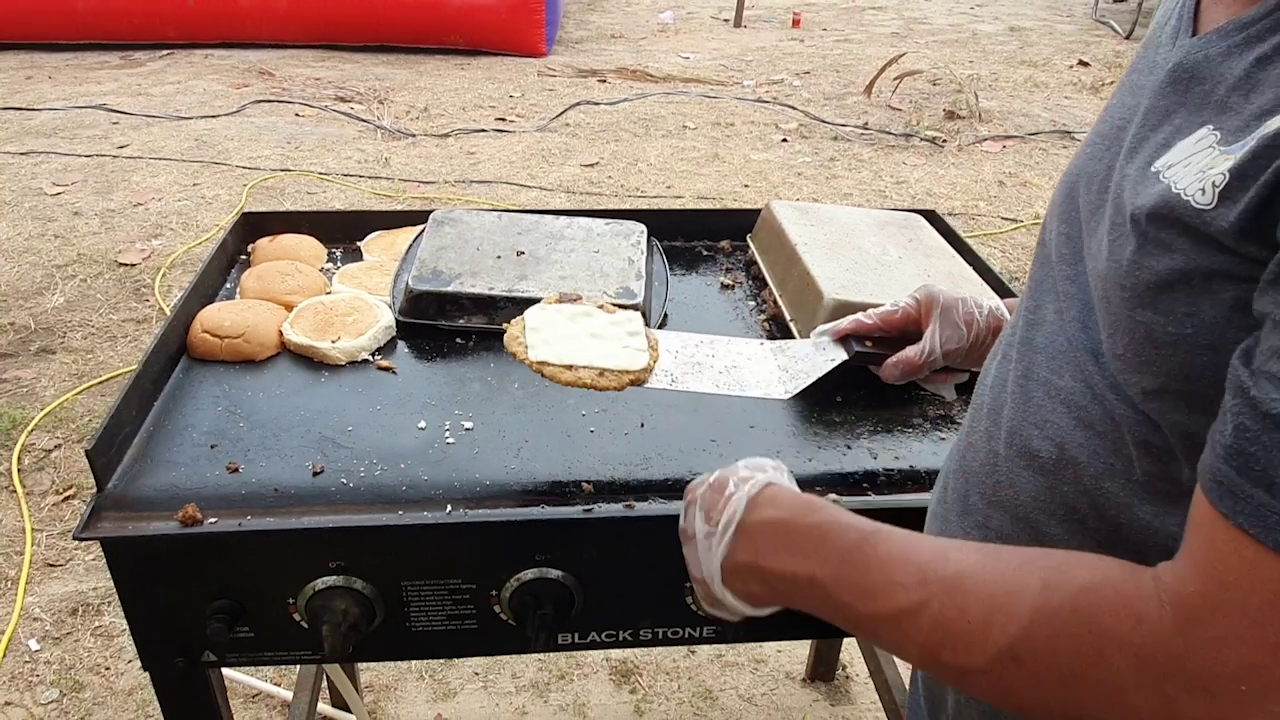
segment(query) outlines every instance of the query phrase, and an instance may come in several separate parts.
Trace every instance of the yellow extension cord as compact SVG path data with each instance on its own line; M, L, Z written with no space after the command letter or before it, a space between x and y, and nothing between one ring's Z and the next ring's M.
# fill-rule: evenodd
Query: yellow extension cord
M131 365L111 372L85 383L62 395L34 416L19 436L12 452L10 466L12 483L18 499L24 529L24 552L12 614L0 643L0 664L4 660L18 625L24 605L33 556L33 525L19 470L22 450L36 427L52 413L66 403L93 388L134 371L138 365ZM303 171L286 171L261 176L246 185L235 208L210 231L196 240L181 247L167 258L157 272L152 285L153 294L158 306L165 315L170 315L170 306L165 300L161 291L164 277L178 259L190 251L214 238L237 218L247 205L251 192L259 185L278 178L289 177L310 178L381 197L394 199L427 200L457 203L469 203L508 210L519 209L514 206L469 197L392 192L364 186L340 179ZM994 230L973 232L963 236L967 239L997 235L1015 231L1042 222L1037 219Z

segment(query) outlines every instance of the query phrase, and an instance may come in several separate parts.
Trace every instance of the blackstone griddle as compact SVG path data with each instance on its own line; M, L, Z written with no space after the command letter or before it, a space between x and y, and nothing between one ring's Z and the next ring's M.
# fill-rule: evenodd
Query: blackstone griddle
M500 333L417 328L383 349L395 373L364 363L334 369L287 353L256 365L195 362L185 355L185 331L200 307L232 296L248 244L262 236L290 231L314 235L347 260L356 259L355 243L373 230L424 223L429 211L244 213L218 242L164 323L86 453L98 489L74 535L102 547L143 668L150 674L164 717L181 720L227 718L219 667L447 658L606 648L840 638L841 630L794 611L732 625L702 615L691 594L676 532L681 493L691 478L744 456L774 456L789 464L804 491L830 496L852 510L901 527L921 528L929 491L963 415L965 402L949 403L910 386L887 386L861 367L840 368L792 400L774 401L644 390L598 393L553 385L504 353ZM550 210L546 212L638 220L660 244L670 265L666 329L760 337L781 325L762 318L771 306L762 280L752 270L746 242L759 210ZM920 210L1004 298L1014 293L936 213ZM187 502L199 505L206 523L184 528L173 517Z

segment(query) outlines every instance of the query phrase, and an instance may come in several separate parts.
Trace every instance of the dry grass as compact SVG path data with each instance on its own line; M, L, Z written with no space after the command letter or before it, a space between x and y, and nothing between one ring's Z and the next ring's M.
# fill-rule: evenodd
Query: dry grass
M942 149L870 135L844 133L763 107L671 97L574 112L542 133L406 140L307 109L263 105L230 119L178 123L85 113L8 114L0 125L0 149L217 159L238 163L415 178L421 182L380 184L397 190L477 196L523 207L758 205L775 198L883 206L939 208L964 230L991 229L1040 214L1075 145L1062 139L1002 141L998 153L967 145L987 134L1089 126L1135 49L1088 20L1088 3L1068 7L1041 0L995 9L952 0L908 0L890 5L751 5L742 31L723 23L727 6L700 0L679 7L676 26L657 25L665 4L584 2L571 6L556 56L548 62L492 57L356 54L302 50L0 54L0 83L10 104L87 102L189 114L219 111L258 97L294 98L339 106L400 127L437 131L460 125L533 124L580 98L605 98L693 84L719 85L718 92L776 98L831 118L935 135L951 141ZM5 156L0 180L0 447L7 451L33 413L71 387L138 359L160 317L149 284L162 258L223 218L258 172L136 159ZM409 663L365 668L369 698L383 718L584 717L683 717L876 718L878 711L856 651L835 685L814 688L799 680L805 644L781 644ZM71 543L69 534L93 489L80 449L118 389L110 384L70 403L41 427L23 459L38 543L31 589L18 640L0 670L0 718L149 718L158 716L96 545ZM252 209L420 207L410 201L384 200L311 181L292 179L265 184L250 200ZM0 599L12 599L22 544L15 497L0 490ZM974 242L1015 284L1025 278L1036 233L1033 228ZM868 100L857 92L889 56L908 51L901 68L930 70L901 79L890 103L883 88ZM280 705L236 688L232 694L240 718L279 718ZM197 251L175 265L167 293L176 295L202 259ZM153 256L135 267L115 262L118 251L139 242L153 249ZM662 202L611 195L679 194L689 198ZM556 187L550 191L474 182L502 180ZM259 670L262 677L287 684L291 671ZM786 28L792 8L804 12L803 30Z

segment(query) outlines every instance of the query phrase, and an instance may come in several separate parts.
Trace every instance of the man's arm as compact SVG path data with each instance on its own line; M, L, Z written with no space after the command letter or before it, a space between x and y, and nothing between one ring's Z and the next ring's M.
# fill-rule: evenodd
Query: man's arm
M1019 298L1013 298L1002 300L1011 317L1016 309L1019 303Z
M967 694L1028 718L1158 718L1162 720L1272 717L1280 708L1280 688L1274 681L1275 659L1280 656L1280 626L1274 605L1280 596L1280 556L1231 525L1198 493L1192 507L1184 546L1176 558L1153 569L1087 553L991 545L927 536L869 521L815 497L771 487L753 499L751 528L741 527L724 565L725 581L746 603L764 606L778 604L813 614L872 642Z

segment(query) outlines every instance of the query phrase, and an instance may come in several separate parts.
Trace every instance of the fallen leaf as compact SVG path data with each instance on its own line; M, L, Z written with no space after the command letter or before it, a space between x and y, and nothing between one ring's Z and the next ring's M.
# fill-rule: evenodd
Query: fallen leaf
M50 183L55 186L62 187L69 187L79 183L84 179L84 175L72 174L67 174L65 175L56 176L50 179Z
M692 53L679 53L678 57L685 60L693 60L697 58L697 55Z
M130 200L137 205L144 205L150 202L159 200L163 198L161 194L154 192L143 192L141 193L136 193L130 196Z
M979 148L983 151L991 153L997 153L1009 147L1019 144L1021 138L991 138L979 144Z
M128 266L134 266L139 265L151 256L152 252L150 248L141 244L136 244L125 248L120 251L115 258L117 263Z
M58 568L66 566L69 562L68 559L59 558L57 559L46 559L44 563L47 567Z
M114 149L123 149L128 147L132 144L131 141L125 140L118 140L114 145Z
M0 376L0 379L17 381L34 380L39 378L39 373L33 370L23 369L9 371Z
M1083 58L1078 58L1073 65L1073 67L1079 67L1088 68L1094 66L1091 62Z
M51 452L57 449L63 445L63 439L50 435L41 435L30 438L28 442L28 447L46 452Z
M592 167L597 165L601 162L599 158L590 157L579 160L579 165L583 167Z
M46 195L55 196L65 193L67 188L57 186L50 184L44 184L42 189Z
M70 488L50 499L47 505L53 505L65 502L75 497L77 493L76 488Z

